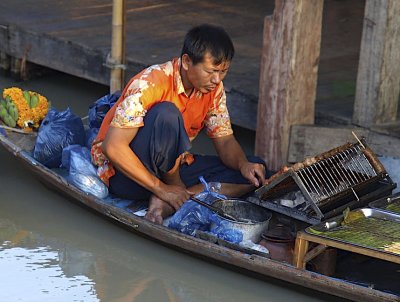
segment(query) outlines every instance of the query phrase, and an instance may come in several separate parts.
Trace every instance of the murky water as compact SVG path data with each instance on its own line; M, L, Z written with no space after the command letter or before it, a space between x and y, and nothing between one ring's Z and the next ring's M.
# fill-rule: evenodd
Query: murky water
M219 267L182 253L169 249L117 226L66 198L48 189L39 182L4 150L0 149L0 301L115 301L170 301L261 301L265 302L282 301L327 301L328 297L321 294L297 288L275 280L262 281ZM88 105L107 92L107 88L86 81L60 74L53 74L42 78L18 84L8 78L0 77L0 89L16 85L22 88L37 91L47 96L58 109L64 109L69 105L80 116L86 116ZM251 150L251 137L245 135L240 139L246 146L246 150ZM206 153L211 145L204 142L195 147L201 152Z

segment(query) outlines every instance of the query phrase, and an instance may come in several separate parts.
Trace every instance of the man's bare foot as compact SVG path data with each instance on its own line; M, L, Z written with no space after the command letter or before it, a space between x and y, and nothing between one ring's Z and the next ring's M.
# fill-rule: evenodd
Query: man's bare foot
M174 209L170 205L154 195L153 194L150 198L149 203L149 207L147 212L144 218L148 220L158 224L162 224L164 219L165 218L173 214L174 213Z

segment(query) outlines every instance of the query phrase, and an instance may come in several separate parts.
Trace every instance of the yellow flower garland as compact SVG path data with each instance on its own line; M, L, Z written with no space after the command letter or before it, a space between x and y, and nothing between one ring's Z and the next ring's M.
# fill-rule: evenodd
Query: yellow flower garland
M3 90L3 97L5 100L8 95L13 103L14 103L18 110L18 116L17 125L21 128L28 130L32 127L37 129L44 118L48 112L49 108L49 103L46 97L43 96L38 93L32 91L28 91L30 96L36 95L39 99L39 102L35 108L31 108L23 96L23 92L20 88L16 87L12 87Z

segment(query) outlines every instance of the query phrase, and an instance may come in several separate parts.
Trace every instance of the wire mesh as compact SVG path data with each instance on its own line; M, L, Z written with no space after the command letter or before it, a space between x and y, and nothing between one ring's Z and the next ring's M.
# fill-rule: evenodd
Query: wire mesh
M326 199L351 188L357 185L367 181L377 176L377 173L367 158L364 154L360 145L355 145L347 149L325 159L319 161L296 172L297 175L303 184L304 188L316 204L322 200Z

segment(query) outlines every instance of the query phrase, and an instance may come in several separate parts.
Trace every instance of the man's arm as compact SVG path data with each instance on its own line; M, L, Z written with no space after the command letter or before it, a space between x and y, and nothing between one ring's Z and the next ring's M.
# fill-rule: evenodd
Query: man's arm
M149 172L129 146L131 141L135 138L139 128L119 128L111 126L110 127L102 144L102 151L117 169L123 173L128 177L148 190L164 201L171 205L173 208L177 209L189 198L190 194L184 187L177 185L168 185L166 184Z
M261 185L265 182L265 169L264 165L256 163L252 163L248 161L246 156L241 147L235 138L233 134L230 135L216 138L213 139L214 146L220 158L225 165L230 168L240 171L242 175L257 187Z

